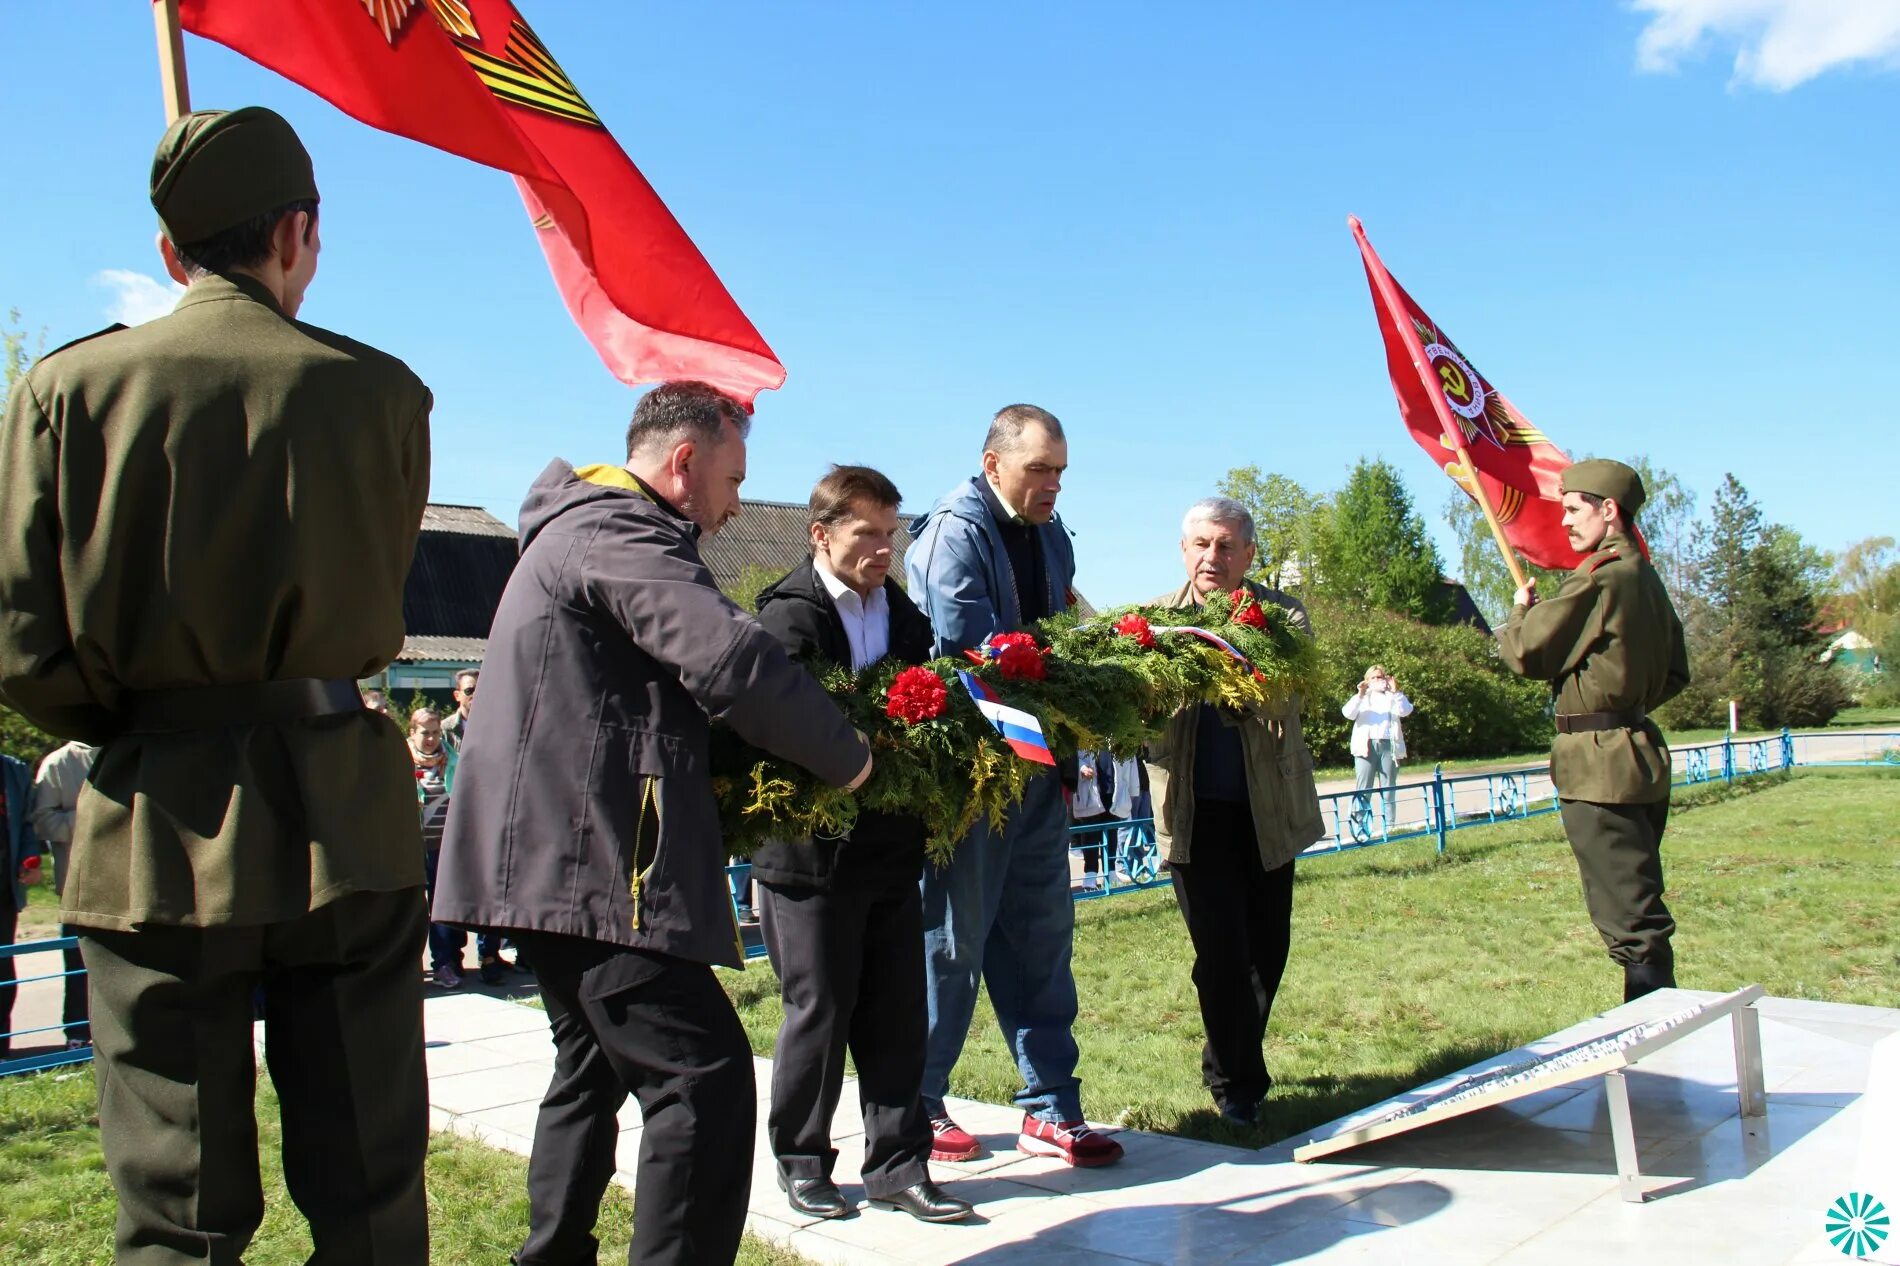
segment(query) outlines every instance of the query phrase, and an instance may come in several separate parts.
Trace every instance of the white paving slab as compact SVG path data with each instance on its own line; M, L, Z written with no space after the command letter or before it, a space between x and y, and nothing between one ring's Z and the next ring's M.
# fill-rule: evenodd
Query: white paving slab
M1869 1061L1878 1040L1900 1032L1900 1011L1768 998L1759 1007L1769 1116L1745 1129L1737 1114L1733 1059L1726 1022L1694 1034L1629 1073L1629 1086L1648 1203L1628 1204L1619 1194L1602 1081L1558 1088L1305 1164L1291 1162L1287 1144L1257 1152L1127 1130L1127 1160L1106 1170L1078 1170L1013 1150L1020 1113L1011 1107L952 1101L953 1115L986 1142L986 1154L975 1163L931 1167L940 1183L977 1204L978 1217L965 1225L931 1226L865 1206L851 1219L820 1223L792 1213L776 1186L762 1127L771 1063L757 1059L761 1131L755 1149L751 1230L816 1262L1059 1266L1415 1263L1424 1266L1723 1263L1727 1266L1812 1266L1845 1259L1821 1233L1828 1206L1859 1180ZM524 1154L553 1061L542 1012L492 997L444 995L426 1002L433 1123ZM863 1142L855 1086L848 1083L834 1126L840 1187L857 1203ZM1678 991L1594 1017L1538 1045L1562 1045L1679 1007L1692 993ZM631 1188L640 1139L638 1107L630 1101L620 1114L619 1181ZM1900 1207L1898 1192L1882 1195L1890 1211Z

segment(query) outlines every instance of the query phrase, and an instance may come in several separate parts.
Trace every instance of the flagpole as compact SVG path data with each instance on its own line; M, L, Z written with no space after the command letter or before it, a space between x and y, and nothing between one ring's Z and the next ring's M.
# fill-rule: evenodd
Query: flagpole
M1463 438L1462 428L1452 421L1441 387L1429 374L1423 346L1408 319L1401 319L1406 311L1394 292L1391 278L1365 238L1362 224L1356 216L1349 215L1348 221L1389 315L1406 345L1414 367L1439 418L1444 438L1455 451L1459 463L1470 475L1470 485L1461 484L1477 501L1516 586L1522 589L1529 581L1503 530L1479 472L1472 462Z
M168 126L190 109L188 84L178 0L154 0L153 9L157 38L161 87Z

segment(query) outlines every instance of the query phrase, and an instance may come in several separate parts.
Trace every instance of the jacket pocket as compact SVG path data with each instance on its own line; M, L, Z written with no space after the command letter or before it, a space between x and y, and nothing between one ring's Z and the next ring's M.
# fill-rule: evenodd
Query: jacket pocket
M1290 840L1296 851L1321 838L1326 832L1314 778L1314 765L1310 748L1301 740L1293 740L1278 758Z

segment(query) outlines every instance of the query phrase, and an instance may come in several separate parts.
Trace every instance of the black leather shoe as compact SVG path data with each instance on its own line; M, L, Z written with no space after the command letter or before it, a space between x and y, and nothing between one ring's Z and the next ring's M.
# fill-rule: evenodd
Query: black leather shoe
M869 1203L876 1208L905 1212L922 1221L932 1223L945 1223L958 1221L973 1213L973 1206L967 1201L948 1195L931 1180L926 1179L910 1187L886 1196L870 1198Z
M1676 987L1672 962L1625 964L1624 1001L1629 1002L1660 989Z
M838 1219L848 1217L854 1211L833 1181L825 1177L788 1180L781 1171L778 1175L778 1184L788 1197L788 1203L793 1210L806 1215L826 1219Z

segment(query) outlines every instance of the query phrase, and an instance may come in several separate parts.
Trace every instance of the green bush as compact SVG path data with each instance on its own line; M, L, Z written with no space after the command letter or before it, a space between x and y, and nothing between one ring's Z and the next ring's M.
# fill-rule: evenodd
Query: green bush
M1547 714L1548 685L1523 679L1500 663L1492 638L1468 626L1433 626L1370 607L1316 597L1308 604L1330 687L1327 696L1307 700L1304 719L1307 737L1319 764L1347 763L1351 729L1340 710L1371 664L1378 663L1391 673L1416 710L1403 724L1410 761L1517 753L1548 743L1554 730Z
M41 759L61 745L62 741L40 730L10 708L0 705L0 752L36 766Z

